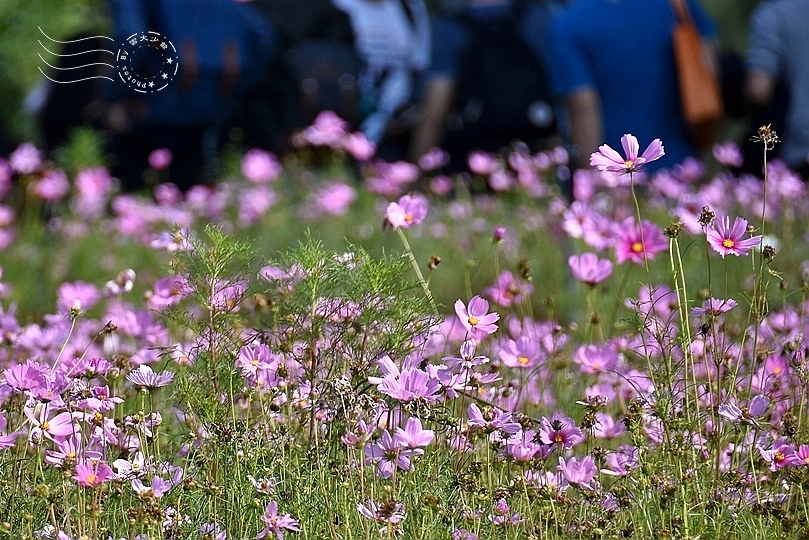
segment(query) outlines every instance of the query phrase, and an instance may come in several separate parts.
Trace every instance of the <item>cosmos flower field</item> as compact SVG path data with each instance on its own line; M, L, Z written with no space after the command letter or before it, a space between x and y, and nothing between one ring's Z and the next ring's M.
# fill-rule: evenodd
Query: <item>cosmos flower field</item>
M406 539L809 538L806 326L809 271L806 222L809 206L805 183L775 160L757 177L737 174L741 156L732 142L715 146L711 157L647 175L643 167L663 155L666 141L609 140L592 158L593 171L569 171L564 148L532 154L519 144L499 154L472 153L465 174L443 175L448 156L436 149L414 164L376 160L372 145L328 112L295 138L296 150L282 160L260 148L232 156L218 184L179 191L166 173L172 156L163 150L152 155L154 187L140 194L121 194L104 166L72 162L67 166L26 143L0 161L0 306L0 539L80 540L225 539ZM762 129L762 153L771 149L776 136ZM574 177L573 202L558 187Z

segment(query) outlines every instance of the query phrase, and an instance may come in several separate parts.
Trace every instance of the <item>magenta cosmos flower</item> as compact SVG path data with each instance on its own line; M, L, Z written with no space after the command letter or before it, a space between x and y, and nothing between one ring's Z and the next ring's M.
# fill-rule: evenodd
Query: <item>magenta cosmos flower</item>
M476 295L472 297L466 306L460 299L455 302L455 310L462 323L466 330L476 337L494 333L497 329L496 323L500 318L498 312L488 313L489 306L488 301Z
M587 252L578 256L574 255L568 258L568 263L575 278L591 286L594 286L606 280L612 273L613 269L613 265L611 261L606 259L599 259L596 254Z
M626 134L620 139L626 157L622 157L619 153L606 144L599 147L599 151L591 154L590 165L595 167L599 170L627 174L638 170L643 165L661 158L665 154L661 139L654 139L645 150L642 155L638 157L639 145L636 137L630 134Z
M391 202L388 206L386 212L385 219L392 227L397 228L402 227L407 228L411 226L420 224L426 216L428 207L428 202L425 196L420 194L402 196L398 202Z
M654 260L656 254L668 249L668 243L660 228L647 220L642 221L639 228L632 218L627 218L622 224L619 231L615 248L616 252L616 261L620 264L628 260L640 265L644 264L644 259Z
M300 532L300 525L297 519L292 518L290 514L278 515L278 506L276 501L272 501L265 507L265 513L261 516L261 520L265 523L265 528L259 532L256 538L258 540L265 538L274 533L279 540L283 540L284 536L284 529L289 531Z
M708 229L706 233L708 242L711 247L724 258L727 255L731 255L740 256L745 255L753 248L761 243L762 235L755 236L745 239L743 237L747 231L748 225L748 221L740 217L736 217L732 226L730 224L730 218L726 216L721 220L717 220L712 227Z

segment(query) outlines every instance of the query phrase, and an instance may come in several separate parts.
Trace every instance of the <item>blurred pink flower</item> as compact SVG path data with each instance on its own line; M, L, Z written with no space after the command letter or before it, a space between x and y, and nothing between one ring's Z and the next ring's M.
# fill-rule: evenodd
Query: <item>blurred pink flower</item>
M642 165L661 158L665 154L661 139L654 139L639 158L638 154L639 145L636 137L630 134L625 134L620 140L626 157L623 157L616 151L606 144L599 147L599 151L591 154L590 165L595 167L599 170L627 174L638 170Z
M150 167L156 170L162 170L168 168L172 162L172 152L167 148L160 148L152 151L148 157L148 162Z
M31 143L21 143L9 157L9 164L14 171L23 174L30 174L36 172L42 167L43 159L41 152Z
M242 159L241 166L242 174L250 181L257 184L263 184L271 182L277 178L282 173L282 167L273 154L261 149L255 148L248 151Z
M646 220L642 221L639 228L631 217L624 220L620 227L615 248L616 254L616 261L619 265L626 261L630 261L643 266L646 259L653 260L656 254L668 249L668 242L658 226Z
M481 151L474 151L468 155L468 165L471 172L480 175L488 175L494 171L496 163L495 157L491 154Z
M362 161L367 161L376 153L376 145L371 141L361 132L357 132L355 133L351 133L346 136L343 143L346 151L357 160Z
M319 190L315 197L315 208L317 213L323 215L330 215L341 216L347 213L352 203L356 200L357 194L356 190L351 186L344 182L338 181L330 184Z
M743 157L737 144L731 141L719 144L715 144L712 149L712 153L717 162L723 165L736 168L741 167L743 163Z
M594 286L606 280L612 273L613 269L613 265L611 261L607 259L599 259L595 253L586 252L578 256L574 255L569 257L568 263L575 278L591 286Z
M495 303L504 307L509 307L516 304L520 304L533 293L533 285L523 280L516 279L510 271L504 270L496 279L494 285L485 289L484 294L490 298Z
M70 190L70 183L67 176L63 170L59 169L54 169L47 172L33 184L31 186L32 193L37 197L47 202L53 203L57 202L66 196Z
M334 149L339 149L343 144L343 140L348 134L348 123L332 111L322 111L315 119L312 125L305 129L302 136L303 141L314 146L328 146Z

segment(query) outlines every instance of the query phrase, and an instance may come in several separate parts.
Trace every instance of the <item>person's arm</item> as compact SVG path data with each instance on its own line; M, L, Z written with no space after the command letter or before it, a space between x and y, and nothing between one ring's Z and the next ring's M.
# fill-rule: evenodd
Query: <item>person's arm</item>
M420 106L421 118L414 128L408 156L411 162L416 163L420 157L432 148L441 145L444 138L446 120L454 104L457 87L457 80L453 77L442 76L432 78L425 84L424 93Z
M764 107L768 105L773 93L775 86L775 79L771 74L765 71L757 69L750 69L746 75L744 91L745 91L745 96L749 103L757 107Z
M587 87L572 92L565 99L565 103L568 113L570 125L570 138L573 145L573 150L574 167L581 168L589 166L589 156L598 149L599 145L603 143L603 136L602 113L599 94L594 89Z
M759 111L768 105L773 94L776 82L783 70L783 57L782 52L786 48L782 40L777 18L771 4L764 4L756 10L751 18L751 22L747 60L747 68L744 86L744 94L749 104Z

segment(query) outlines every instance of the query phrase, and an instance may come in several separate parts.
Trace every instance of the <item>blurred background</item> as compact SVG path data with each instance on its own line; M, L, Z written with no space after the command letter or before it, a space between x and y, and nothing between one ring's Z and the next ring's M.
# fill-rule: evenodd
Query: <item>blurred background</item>
M172 176L183 187L216 179L219 155L225 150L263 147L282 155L290 147L291 135L309 124L320 110L333 110L363 132L382 158L416 160L434 145L449 149L453 166L460 167L471 148L494 150L517 137L538 150L568 138L563 98L553 92L545 42L552 18L572 2L504 0L305 0L5 0L0 3L0 155L7 155L21 142L30 141L56 155L73 152L110 167L126 189L139 187L150 151L162 146L173 150ZM727 116L721 139L746 140L755 121L741 96L751 15L760 2L753 0L700 0L700 5L714 22L717 57L722 68ZM118 81L90 77L114 76L114 56L95 48L117 51L128 35L147 30L159 31L176 46L181 68L177 78L164 91L139 95ZM499 58L487 50L485 61L476 50L482 33L489 40L503 40ZM475 80L467 73L470 56L479 55L478 76L499 79L497 83ZM529 100L524 117L510 120L507 104ZM541 99L522 96L516 87L533 85ZM78 80L79 73L89 79L65 85L47 80L42 71L57 81ZM98 62L94 67L76 68L77 57ZM159 56L138 59L146 73ZM489 105L491 94L504 95L503 103ZM532 52L531 65L522 60L521 50ZM487 68L487 62L497 64L496 78ZM95 36L111 36L115 41L87 39Z

